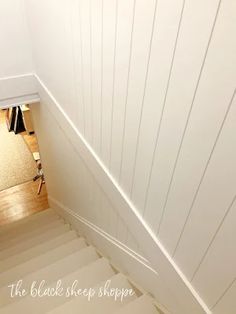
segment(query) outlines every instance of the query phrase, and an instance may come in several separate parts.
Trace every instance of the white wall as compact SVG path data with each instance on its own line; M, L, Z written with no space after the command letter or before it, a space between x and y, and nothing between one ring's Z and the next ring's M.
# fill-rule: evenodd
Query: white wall
M26 0L31 32L36 73L51 92L141 215L180 268L214 313L222 313L222 305L227 301L227 314L233 314L236 306L234 296L236 255L234 241L236 234L235 223L236 149L236 104L235 93L236 71L236 43L235 30L236 1L232 0L223 1L209 0L190 1L152 0L92 0L60 0ZM128 234L120 225L118 217L113 217L112 224L116 225L117 237L126 243ZM109 226L105 223L104 228L111 233ZM64 199L69 205L72 200Z
M94 178L81 157L76 151L68 138L66 133L61 129L60 125L53 114L48 109L45 103L45 95L43 95L43 105L33 105L31 108L35 126L39 142L47 180L47 187L49 195L69 208L73 209L90 222L95 224L100 228L107 231L111 235L119 240L123 240L117 233L117 223L121 224L127 231L127 227L121 219L106 195ZM138 245L130 233L131 241L130 246L133 250L138 252ZM47 102L51 101L46 98Z
M65 131L66 122L60 123L63 118L53 102L44 90L40 87L41 104L32 104L31 111L35 128L39 143L40 150L46 181L49 200L50 205L66 218L78 231L81 236L85 237L88 243L95 245L97 249L101 251L103 255L110 259L114 265L123 271L144 289L151 292L159 299L161 294L165 294L170 299L171 294L169 290L167 294L165 284L160 277L151 267L149 262L145 259L137 241L131 233L127 224L120 215L119 212L87 166L87 164L79 153L74 141L68 135L68 129ZM123 234L119 231L123 230Z
M194 314L204 314L203 309L179 274L164 254L147 229L132 210L129 205L96 158L91 152L89 147L84 141L73 124L63 111L61 107L39 79L38 89L41 99L41 103L32 105L31 110L39 143L41 157L46 179L49 202L50 206L58 211L66 220L70 222L80 235L85 237L88 242L94 245L117 267L143 289L155 296L156 300L172 313L179 314L189 313ZM151 256L151 261L147 260L146 256Z
M24 0L0 0L0 39L1 43L0 56L0 78L2 78L30 73L31 73L33 69L32 62L32 55L31 46L29 40L29 32L26 21L25 14Z
M35 85L35 79L33 75L32 49L31 47L29 31L26 15L24 0L1 0L0 3L0 108L5 108L10 106L23 104L27 102L31 102L39 99Z

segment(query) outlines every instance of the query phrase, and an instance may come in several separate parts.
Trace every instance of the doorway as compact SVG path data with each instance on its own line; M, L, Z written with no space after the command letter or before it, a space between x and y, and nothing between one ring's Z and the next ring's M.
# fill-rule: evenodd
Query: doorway
M44 177L40 176L44 171L38 167L41 165L38 142L33 125L30 112L30 108L26 105L8 108L0 110L0 226L18 220L34 213L48 208L46 185L42 184ZM38 190L41 183L41 191Z

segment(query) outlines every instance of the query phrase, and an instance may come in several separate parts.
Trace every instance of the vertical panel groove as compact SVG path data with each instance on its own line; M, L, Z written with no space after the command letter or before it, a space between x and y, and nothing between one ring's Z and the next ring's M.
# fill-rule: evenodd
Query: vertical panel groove
M125 105L124 118L122 136L122 142L121 157L119 173L119 183L121 179L121 174L122 168L123 158L124 142L126 122L127 106L128 97L129 83L130 72L131 64L132 53L133 41L134 22L135 18L135 14L136 0L134 0L133 9L132 27L131 32L130 48L129 61L128 69L127 82L126 92Z
M102 0L101 5L101 93L100 98L101 96L100 103L100 108L101 112L100 117L100 155L102 152L102 130L103 112L103 0Z
M144 85L142 100L141 109L139 120L138 130L138 134L135 151L135 158L132 171L132 181L130 194L131 200L132 198L134 183L134 179L135 171L137 160L137 155L140 138L140 131L142 118L143 112L144 102L146 94L147 81L149 72L150 61L152 48L153 38L154 30L156 22L157 8L158 4L158 0L156 0L155 3L154 13L153 18L152 25L151 36L149 45L149 49L147 65L145 76L145 80Z
M157 230L157 234L159 234L163 220L169 196L170 191L172 186L173 180L175 173L176 168L179 158L180 154L183 144L185 136L189 123L190 118L194 104L199 85L202 75L205 64L207 57L211 41L215 27L218 15L220 8L221 0L219 0L219 1L216 13L209 38L203 60L198 77L196 86L194 92L190 108L185 125L180 144L178 150L173 169L171 176L171 177L167 192L165 199L164 205L162 211L160 221Z
M84 92L84 81L83 64L83 60L82 43L82 33L81 16L81 9L80 5L78 5L79 13L79 25L80 31L80 50L81 68L81 85L82 83L81 89L82 97L83 105L82 103L83 111L83 133L85 136L85 109Z
M216 302L211 308L211 310L214 309L217 305L223 298L233 285L236 281L236 278L234 278L227 288L225 290L223 293Z
M111 118L111 122L110 139L110 148L109 165L109 171L111 167L111 159L112 151L111 153L112 148L113 136L113 130L114 112L114 95L115 81L115 77L116 65L115 67L116 61L116 57L117 41L117 37L118 11L118 0L116 0L116 12L115 29L115 33L114 48L113 65L113 75L112 92L112 101Z
M70 8L70 22L71 38L72 36L71 41L72 52L73 62L72 60L73 68L73 76L75 95L76 104L75 105L79 103L78 93L77 78L76 80L77 75L76 72L76 68L75 63L76 65L75 58L76 60L75 56L74 41L74 25L72 15L73 9L71 3ZM77 124L79 120L78 117L78 110L76 105L76 118Z
M235 89L225 114L224 118L222 122L216 138L210 154L208 159L206 165L199 183L195 193L189 210L182 229L180 235L173 253L173 257L174 257L181 240L186 226L193 208L196 198L197 198L200 187L203 181L209 165L214 152L216 146L219 139L225 122L227 118L228 114L230 110L236 93L236 89Z
M94 114L93 105L93 76L92 65L93 61L92 58L92 0L90 0L89 7L89 15L90 33L90 94L91 118L91 144L93 147L94 141L94 128L93 123L94 119L93 118Z
M198 265L193 274L193 275L191 279L191 283L194 279L194 278L202 264L206 257L208 252L212 245L223 224L230 211L236 200L236 194L233 198L233 199L228 207L228 208L221 221L210 242Z
M148 181L145 193L145 198L143 211L142 215L145 216L148 198L149 191L152 175L155 157L157 151L159 138L162 123L165 107L168 92L171 78L172 74L172 71L174 63L176 50L181 27L182 21L185 5L185 0L183 0L183 2L177 32L174 46L172 58L170 66L170 69L168 77L166 89L162 107L162 109L158 126L156 135L154 148L152 156L151 167L149 172Z

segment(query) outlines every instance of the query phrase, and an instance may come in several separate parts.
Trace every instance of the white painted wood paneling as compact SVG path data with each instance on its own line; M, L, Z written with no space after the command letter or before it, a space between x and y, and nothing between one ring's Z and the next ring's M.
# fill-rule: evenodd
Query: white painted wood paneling
M112 125L111 146L111 150L110 169L117 180L119 179L120 172L121 158L123 135L123 127L125 115L125 110L127 90L128 79L129 73L130 59L132 50L132 38L133 26L135 10L135 0L121 0L118 2L117 23L116 48L115 57L115 67L114 90L113 106Z
M102 122L101 139L101 155L102 159L106 165L109 165L110 157L111 130L111 125L113 105L113 98L114 76L115 47L116 43L117 16L117 10L118 0L103 0L103 21L102 54L103 52L102 61L103 59L102 66L102 84L102 117L101 124Z
M213 155L210 161L207 171L203 180L189 218L184 230L180 244L176 252L175 258L178 264L185 270L185 274L191 279L199 263L214 235L226 212L236 192L236 169L235 165L236 155L236 143L235 139L236 121L236 98L234 98L231 109L226 119L225 124L222 130Z
M71 20L71 25L72 47L72 54L74 69L73 73L74 81L74 90L75 94L74 105L75 109L74 114L75 114L74 118L79 129L84 136L85 125L84 127L84 97L83 74L83 68L82 66L83 62L81 50L82 49L81 44L81 37L80 12L78 2L75 0L71 0L71 10L70 14Z
M80 0L79 3L81 32L81 50L83 65L82 63L83 71L83 82L84 104L84 110L85 136L89 143L92 143L93 136L92 131L93 103L92 100L92 90L91 59L91 22L90 24L91 18L91 2L86 0Z
M127 227L122 219L120 219L122 218L118 219L117 226L118 224L117 229L117 236L118 240L122 242L122 243L126 243L127 241L128 228Z
M155 22L156 14L157 1L153 0L144 1L138 0L136 2L132 45L132 52L130 62L128 88L127 93L125 115L123 125L122 154L120 169L120 184L128 195L131 190L133 167L135 156L135 149L137 142L137 134L139 126L139 122L142 109L142 102L149 63L153 32Z
M228 4L222 4L221 10L217 19L214 34L211 41L203 71L196 95L179 155L177 164L172 174L173 178L169 187L169 191L164 210L164 214L159 236L161 240L172 254L176 248L183 228L190 211L197 196L198 190L212 154L212 152L214 157L214 148L220 132L235 88L236 76L235 66L236 62L236 47L232 47L232 36L234 36L236 28L234 24L234 15L236 11L228 12L233 8ZM222 39L223 32L225 34ZM172 230L171 234L168 230Z
M221 313L233 314L235 313L236 305L236 297L235 299L236 291L236 278L229 287L225 293L219 301L213 308L213 312L216 314L223 314Z
M206 302L211 309L218 300L219 300L223 293L230 285L233 279L236 275L236 271L235 267L236 263L235 237L234 237L236 218L236 201L235 203L236 195L233 199L234 203L229 205L228 211L220 229L216 231L218 231L214 238L214 242L212 244L208 249L207 253L202 261L196 274L193 280L193 284L196 288L204 297Z
M94 199L93 197L94 205L94 220L99 227L101 226L102 215L101 211L102 201L102 194L100 188L94 180L93 185L93 191Z
M165 106L163 118L153 164L152 171L145 212L146 219L153 229L158 232L163 216L164 208L173 169L178 151L191 108L195 91L198 85L202 67L216 13L218 1L190 1L185 3L179 37L177 44L171 76L165 101ZM198 31L200 27L203 31Z
M155 147L155 143L158 139L163 111L164 106L163 105L167 88L168 80L175 49L176 38L178 33L178 29L181 13L184 3L182 0L173 2L172 0L169 2L160 0L158 2L157 13L150 59L149 70L147 80L146 89L143 102L143 107L142 118L138 138L136 157L134 168L134 175L132 185L132 200L142 214L144 211L146 194L149 183L153 155Z
M178 0L172 1L156 0L94 0L46 1L26 0L30 25L36 73L43 81L78 130L100 159L109 173L120 185L124 193L134 205L137 212L154 232L188 279L199 278L196 284L202 297L212 306L236 276L222 268L221 273L226 282L210 292L210 285L203 289L204 280L211 284L218 265L211 254L205 255L209 244L217 253L226 252L213 237L221 225L223 239L227 237L225 229L226 220L220 225L226 211L235 193L235 105L227 112L235 88L236 76L236 26L235 22L236 4L235 0ZM62 152L63 161L68 159L72 163L79 163L76 171L66 170L64 203L71 207L76 203L80 209L80 214L124 243L138 249L134 243L140 234L129 234L129 228L119 215L121 208L114 208L113 199L107 199L107 191L97 187L97 183L84 164L75 157L72 149L67 146L68 152ZM51 171L52 180L59 180L56 168L64 166L52 152L51 144L47 143L53 165ZM48 183L53 195L62 195L63 189ZM212 265L212 272L203 271L202 257ZM234 302L227 298L227 308L232 309ZM217 313L219 306L225 302L223 297L215 308ZM230 256L225 254L224 264ZM178 283L173 287L178 290ZM60 139L55 140L59 146ZM225 297L232 295L230 291Z
M102 104L102 48L102 26L103 22L102 19L103 13L102 0L93 0L91 8L91 37L92 53L91 57L92 75L93 76L92 81L92 93L93 115L93 146L95 151L99 155L101 151L101 126Z

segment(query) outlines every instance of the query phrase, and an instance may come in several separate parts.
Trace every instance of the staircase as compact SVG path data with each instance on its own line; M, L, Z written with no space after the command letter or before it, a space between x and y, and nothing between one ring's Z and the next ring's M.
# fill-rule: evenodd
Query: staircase
M108 313L125 314L156 314L161 313L154 304L153 299L146 294L139 291L125 276L114 269L106 258L100 256L94 247L87 244L85 240L82 238L51 209L49 209L0 228L0 314L27 313L37 314L48 313L52 314L77 313L87 314L98 313L104 314ZM57 292L53 297L47 294ZM58 296L60 287L64 288ZM126 295L121 299L121 292ZM75 291L82 294L76 296ZM36 281L35 290L33 285ZM19 285L17 287L11 284ZM77 279L77 287L75 281ZM61 280L61 287L59 281Z

